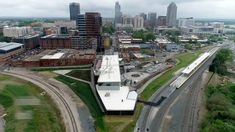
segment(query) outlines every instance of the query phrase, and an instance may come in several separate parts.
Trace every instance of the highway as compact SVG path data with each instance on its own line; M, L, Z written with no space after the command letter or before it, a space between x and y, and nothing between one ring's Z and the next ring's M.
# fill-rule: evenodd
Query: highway
M208 68L212 61L213 57L209 58L204 64L200 66L180 88L175 90L168 98L162 98L165 94L173 88L169 86L174 79L171 80L166 84L159 89L150 99L148 103L153 105L146 105L143 109L139 119L136 125L135 131L140 132L170 132L174 131L179 132L193 132L197 130L197 125L195 121L197 114L195 108L198 94L201 88L199 84L200 84L202 75L204 71Z
M76 106L70 99L70 97L67 97L59 88L52 84L48 83L44 80L38 77L31 74L27 74L22 72L18 72L13 70L8 71L0 72L2 74L13 76L30 82L38 86L44 90L50 95L57 105L61 112L61 115L64 121L65 127L67 132L80 132L84 131L81 126L81 124L78 117Z

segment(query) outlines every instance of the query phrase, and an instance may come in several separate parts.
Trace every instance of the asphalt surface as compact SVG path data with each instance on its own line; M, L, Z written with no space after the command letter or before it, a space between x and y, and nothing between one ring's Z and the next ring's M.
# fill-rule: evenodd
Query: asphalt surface
M199 81L202 74L208 67L211 63L213 59L214 58L210 58L207 62L202 65L182 86L181 88L174 91L168 98L164 99L160 98L165 94L165 92L172 88L168 85L172 82L172 80L170 81L159 90L155 93L155 95L149 100L152 101L147 103L151 105L145 105L145 106L136 125L136 127L135 131L144 132L158 132L167 131L171 132L172 131L181 132L196 131L195 126L192 129L192 124L196 125L195 124L192 120L194 119L194 114L193 117L188 115L189 113L192 114L191 110L192 112L191 104L195 102L194 100L196 99L197 94L188 95L187 93L192 93L191 89L192 90L196 90L201 88L197 86ZM183 95L181 95L185 93L187 94ZM191 98L193 100L190 102Z

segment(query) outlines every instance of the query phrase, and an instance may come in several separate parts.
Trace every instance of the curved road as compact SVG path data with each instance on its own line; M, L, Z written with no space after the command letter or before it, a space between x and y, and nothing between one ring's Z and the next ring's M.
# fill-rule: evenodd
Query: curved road
M2 74L13 76L30 82L38 86L47 92L52 98L58 106L59 110L60 109L62 117L63 118L65 127L67 132L80 132L85 131L81 128L80 123L79 119L78 121L78 116L77 111L75 106L77 105L73 104L73 101L69 100L70 99L69 97L65 97L66 95L61 91L57 87L50 84L36 76L25 74L15 71L6 71L4 72L0 72Z

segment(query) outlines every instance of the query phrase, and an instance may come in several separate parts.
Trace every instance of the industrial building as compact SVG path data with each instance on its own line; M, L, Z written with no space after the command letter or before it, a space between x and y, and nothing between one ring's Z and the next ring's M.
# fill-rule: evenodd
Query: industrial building
M36 35L28 35L16 38L13 39L13 42L20 43L24 44L24 48L27 49L33 49L39 47L40 43L40 35L38 34L34 34Z
M46 35L48 36L41 37L40 44L41 48L44 49L67 49L65 48L69 49L72 48L71 37L70 37L67 35L58 35L52 34L50 35Z
M97 82L96 89L96 90L103 105L107 114L120 114L118 115L125 114L133 114L136 105L137 99L137 95L136 91L130 91L129 87L127 86L123 86L121 83L121 78L119 64L119 59L118 55L104 55L102 59L97 62L94 72L97 77L96 84Z
M12 58L23 52L24 50L23 44L17 43L10 43L0 42L0 60L1 64L3 62L5 62L11 58Z
M83 65L92 64L96 57L96 51L94 50L83 50L67 49L63 49L61 50L45 50L38 54L33 56L27 57L21 60L17 60L14 62L12 62L12 65L17 64L17 66L28 67L43 67L62 66L70 66Z

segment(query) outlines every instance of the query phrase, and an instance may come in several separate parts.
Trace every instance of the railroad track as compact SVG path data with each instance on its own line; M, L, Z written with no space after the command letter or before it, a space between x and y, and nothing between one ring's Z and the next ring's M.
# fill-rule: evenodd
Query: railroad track
M70 120L73 130L70 132L79 132L77 124L75 118L71 109L69 106L69 105L62 95L55 89L59 89L57 87L53 85L49 85L49 84L36 78L33 78L29 76L20 74L19 73L3 72L3 74L6 73L6 74L18 77L21 76L19 77L24 77L39 83L45 86L57 96L61 101L67 110L68 114L70 118Z

